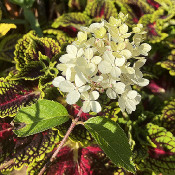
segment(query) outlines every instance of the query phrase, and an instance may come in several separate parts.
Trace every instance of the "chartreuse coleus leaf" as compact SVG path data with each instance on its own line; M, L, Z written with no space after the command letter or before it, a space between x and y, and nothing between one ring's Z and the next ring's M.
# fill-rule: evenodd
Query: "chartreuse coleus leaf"
M51 38L43 37L45 38L38 38L34 32L29 32L28 34L24 35L22 39L20 39L15 47L15 53L14 51L15 56L14 58L17 64L16 65L17 70L21 70L26 64L30 64L31 61L39 61L41 57L41 55L47 56L50 60L51 61L52 61L58 58L58 55L60 51L60 48L59 43ZM48 66L47 64L46 66Z
M160 119L161 123L161 126L165 127L166 129L170 131L174 134L175 134L175 126L174 128L175 124L175 98L170 101L166 102L167 103L163 109L162 112Z
M56 29L48 29L43 31L44 35L46 35L46 37L50 37L56 39L60 46L62 46L64 49L64 44L71 43L76 39L69 36L68 35L68 34L60 30Z
M56 19L52 25L53 28L64 27L73 27L78 28L83 25L89 25L91 22L90 18L85 14L81 13L74 13L76 12L72 13L74 12L70 13L64 14Z
M129 171L134 172L135 172L135 168L133 164L131 159L132 153L130 149L130 144L129 146L128 140L124 132L118 124L109 119L103 117L97 116L99 117L93 117L86 121L84 125L86 128L91 134L95 139L98 144L103 150L106 154L112 161L112 162L116 164L117 166L122 167Z
M141 170L148 170L152 171L156 174L174 175L175 169L175 138L172 133L168 131L163 127L158 126L151 123L149 123L146 125L146 129L145 133L147 134L147 141L148 141L145 146L142 143L142 147L146 147L147 148L146 153L147 151L147 157L145 157L139 160L140 161L136 160L138 168Z
M16 25L15 24L11 24L1 23L0 26L0 38L5 35L6 35L7 32L11 29L15 29L16 27Z
M35 134L54 127L66 122L70 118L68 117L69 115L67 111L64 106L57 102L52 101L43 99L45 100L38 100L37 103L34 104L29 107L27 107L21 108L15 117L14 120L15 123L25 126L20 129L18 129L14 130L15 134L17 134L19 138L20 137L24 137L26 136Z
M149 39L149 42L154 43L160 42L161 41L165 39L168 35L167 33L163 33L162 31L163 27L162 25L158 24L157 20L153 21L153 15L155 14L146 14L144 15L140 18L139 23L143 24L143 28L145 32L146 31L147 32L146 37L148 41Z
M171 76L175 76L175 50L174 48L171 52L171 55L169 55L167 60L160 63L158 63L162 66L161 67L166 69L170 71L169 72Z

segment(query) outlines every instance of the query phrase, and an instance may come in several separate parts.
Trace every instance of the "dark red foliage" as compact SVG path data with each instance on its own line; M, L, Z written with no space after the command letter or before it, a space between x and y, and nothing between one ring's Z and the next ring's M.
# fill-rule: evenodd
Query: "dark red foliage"
M67 107L66 107L69 113L69 114L75 118L77 115L80 109L80 106L79 106L75 104L75 105L70 106L72 105L67 105ZM81 121L85 121L89 119L91 117L89 113L86 113L82 112L81 117Z
M76 149L72 150L67 146L62 148L57 156L57 159L55 163L52 164L47 173L47 175L64 175L62 174L69 175L104 175L109 174L107 175L112 175L116 169L109 159L107 158L103 152L99 147L95 145L96 146L91 146L84 148L79 148L77 151Z
M149 32L149 34L154 36L158 36L158 35L155 28L156 24L156 22L152 22L154 23L151 23L147 25Z
M163 158L161 157L166 157L170 156L175 155L175 153L168 151L166 151L162 148L154 148L150 147L148 151L149 154L151 158L158 159Z
M160 4L159 4L153 0L147 0L147 2L157 10L160 6Z

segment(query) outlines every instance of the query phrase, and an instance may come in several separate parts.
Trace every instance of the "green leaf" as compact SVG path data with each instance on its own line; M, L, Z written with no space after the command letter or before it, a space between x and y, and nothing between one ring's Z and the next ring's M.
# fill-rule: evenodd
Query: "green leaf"
M28 8L32 7L34 2L36 1L34 0L10 0L11 2L18 5L22 7L27 7Z
M85 126L88 131L89 131L106 154L117 166L122 167L132 172L135 172L135 169L131 160L132 153L130 149L130 144L129 146L128 140L124 132L117 123L114 122L109 119L98 116L99 117L95 117L91 118L85 122Z
M33 14L32 10L28 9L29 8L24 8L24 13L25 19L29 22L32 29L36 31L36 32L40 37L43 36L42 31L39 24L38 20L36 19L34 14Z
M18 135L18 137L24 137L26 136L35 134L51 128L62 124L69 120L68 119L70 118L68 117L69 115L67 111L64 107L64 106L57 102L46 100L38 100L38 102L28 107L21 108L14 119L14 122L19 124L24 127L14 130L14 133Z

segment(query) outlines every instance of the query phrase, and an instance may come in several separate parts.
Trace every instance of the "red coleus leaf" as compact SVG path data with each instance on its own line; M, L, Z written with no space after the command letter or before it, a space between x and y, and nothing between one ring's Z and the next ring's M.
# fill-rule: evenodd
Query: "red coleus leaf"
M117 172L117 169L111 161L110 161L99 147L95 145L91 146L90 146L83 148L79 147L81 148L71 149L71 148L67 146L62 148L57 156L57 158L55 162L50 166L47 172L47 175L60 175L64 174L69 175L93 175L97 174L104 175L108 174L109 175L113 175L116 170Z
M154 80L151 80L148 86L147 86L151 91L153 93L164 93L165 91L165 89L164 88L159 86Z
M33 81L33 83L25 81L12 81L4 79L0 79L0 116L3 117L13 117L19 109L20 108L23 106L25 106L30 105L30 104L35 102L39 97L40 96L40 92L35 89L36 87L36 86Z

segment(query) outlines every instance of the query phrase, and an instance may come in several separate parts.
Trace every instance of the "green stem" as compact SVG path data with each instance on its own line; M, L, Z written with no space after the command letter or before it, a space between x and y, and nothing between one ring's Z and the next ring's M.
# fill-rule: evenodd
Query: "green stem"
M32 29L36 31L36 32L40 37L43 36L42 31L41 29L38 21L35 17L32 11L30 10L32 9L24 8L23 7L24 11L24 16L26 20L30 23Z

